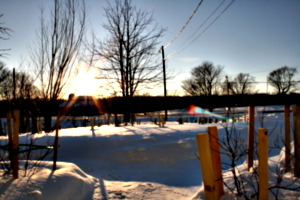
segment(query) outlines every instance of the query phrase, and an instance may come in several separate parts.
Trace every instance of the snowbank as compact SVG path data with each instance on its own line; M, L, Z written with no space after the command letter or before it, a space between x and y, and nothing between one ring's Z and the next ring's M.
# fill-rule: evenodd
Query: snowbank
M42 165L43 167L39 169L40 170L29 177L22 177L22 174L24 174L24 169L20 169L19 174L19 179L12 179L10 176L1 178L0 183L1 187L0 188L1 199L6 199L11 200L15 199L30 200L34 199L37 200L72 199L73 200L92 199L95 183L98 181L95 178L85 173L76 165L72 163L61 162L57 163L57 170L52 173L52 162L43 162ZM22 166L22 163L19 164Z

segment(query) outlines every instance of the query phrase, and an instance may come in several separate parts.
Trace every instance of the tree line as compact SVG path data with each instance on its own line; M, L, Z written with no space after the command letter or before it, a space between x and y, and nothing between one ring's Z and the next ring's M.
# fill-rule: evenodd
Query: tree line
M34 78L28 74L24 72L17 72L13 70L8 69L3 62L0 61L0 97L2 100L6 100L10 101L14 99L27 98L35 98L40 97L41 93L40 89L34 84Z
M225 76L224 67L214 65L210 62L203 62L202 64L192 69L191 73L191 77L186 79L182 81L182 88L187 95L195 96L199 96L226 95L232 95L255 94L259 92L255 88L256 84L255 77L247 73L238 73L236 76L232 77ZM274 88L276 94L282 95L299 91L299 87L300 81L296 79L297 70L298 69L286 66L284 66L270 72L267 78L268 84Z

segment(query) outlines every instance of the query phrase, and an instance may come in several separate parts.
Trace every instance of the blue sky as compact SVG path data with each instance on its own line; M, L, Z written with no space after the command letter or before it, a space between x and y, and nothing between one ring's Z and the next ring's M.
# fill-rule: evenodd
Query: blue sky
M266 78L269 72L285 65L297 68L300 73L300 1L292 0L235 0L233 4L204 32L208 25L230 4L231 0L225 0L220 8L202 28L191 38L192 34L223 1L219 0L204 0L197 12L185 29L175 41L164 50L167 56L179 49L184 42L188 40L187 44L194 40L196 40L182 51L175 53L167 61L167 68L174 70L175 79L168 82L169 93L181 90L180 85L182 80L189 77L191 69L199 65L204 61L210 61L217 65L224 66L224 70L227 75L233 76L241 72L255 76L258 82L265 82L258 85L261 92L266 92ZM0 13L4 14L0 21L7 27L14 31L10 40L0 42L1 48L12 48L7 58L0 58L11 68L18 66L22 56L25 60L28 56L28 47L32 45L38 28L39 8L42 4L47 8L50 1L42 0L0 0ZM161 39L161 44L157 47L168 44L180 30L201 0L133 0L132 3L141 8L153 13L153 17L160 26L167 28L167 32ZM103 0L86 0L89 7L89 27L92 27L100 38L106 34L101 26L106 20L102 9L107 3ZM164 94L162 90L153 93L157 94ZM200 34L202 35L195 39Z

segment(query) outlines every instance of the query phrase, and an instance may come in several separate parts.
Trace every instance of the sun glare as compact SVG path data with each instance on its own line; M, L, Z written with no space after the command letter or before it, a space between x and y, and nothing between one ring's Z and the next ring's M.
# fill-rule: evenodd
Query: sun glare
M73 83L73 93L78 96L81 95L85 95L92 96L97 95L97 91L99 87L99 80L95 79L95 77L94 73L90 72L86 73L82 73L78 74Z

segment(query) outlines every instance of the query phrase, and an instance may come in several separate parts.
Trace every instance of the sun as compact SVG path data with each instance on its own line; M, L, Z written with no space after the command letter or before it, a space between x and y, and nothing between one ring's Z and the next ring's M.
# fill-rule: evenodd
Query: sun
M71 93L73 93L77 96L81 95L90 96L95 96L97 95L97 91L99 88L99 80L95 78L95 73L91 71L87 72L81 72L75 77L73 81Z

